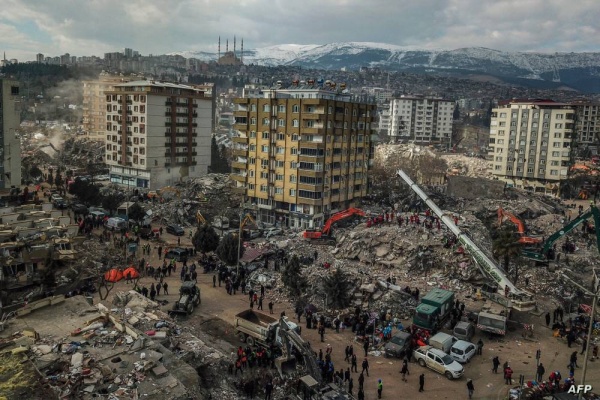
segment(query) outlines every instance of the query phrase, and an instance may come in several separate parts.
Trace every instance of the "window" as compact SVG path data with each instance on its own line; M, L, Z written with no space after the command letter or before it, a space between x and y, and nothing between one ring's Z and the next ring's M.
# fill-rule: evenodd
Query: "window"
M291 189L289 190L289 194L291 197L295 197L296 195L296 191L295 189Z
M256 133L255 131L251 131L249 135L250 138L256 138Z
M256 104L251 104L250 110L254 112L256 111Z
M285 134L281 133L277 133L277 140L280 141L285 140Z
M553 142L553 148L559 148L561 147L561 143L559 142Z
M292 147L291 150L291 154L293 155L297 155L298 153L298 149L294 147Z
M262 123L264 125L269 125L270 121L269 118L263 118Z
M284 179L284 175L282 174L276 174L276 180L279 181L283 181Z
M538 170L538 174L544 175L545 173L545 169L541 168L539 169Z
M260 174L260 178L263 179L268 179L268 172L261 172Z
M293 169L297 169L298 167L298 162L294 161L291 161L290 164L290 168Z
M285 154L285 148L280 146L276 148L276 153L279 154Z
M276 160L275 163L276 168L284 168L284 166L285 162L282 160Z
M270 105L268 104L264 104L263 107L263 112L269 112L270 110Z
M299 121L297 119L293 119L295 120L292 120L292 126L295 127L299 127Z
M248 183L248 189L253 190L255 189L255 185L250 183L249 185Z
M552 162L551 160L551 166L559 166L559 161L557 161L553 160Z
M256 125L256 121L257 121L255 117L252 117L251 120L251 125Z
M249 151L253 152L256 151L256 145L252 144L250 144L249 147Z
M299 111L299 105L293 105L292 112L294 113L298 113Z
M267 185L261 185L260 187L260 191L263 192L267 192Z
M276 187L275 190L275 194L283 194L283 188L279 187Z
M556 114L556 119L558 120L562 120L564 116L563 114Z
M299 141L299 135L297 134L292 134L292 141Z
M558 174L558 170L550 170L550 175L555 176L559 175Z
M493 168L496 170L501 170L501 166L499 165L497 165Z
M553 151L552 153L552 157L558 157L560 156L560 152L558 151Z
M533 167L528 167L527 170L528 173L533 173L534 169Z
M555 125L555 129L561 129L563 128L563 124L561 123L556 123Z
M500 118L506 118L506 113L505 112L501 112L500 114Z
M297 178L296 175L290 175L289 179L290 183L295 183L297 182Z
M278 108L278 112L282 112L282 113L286 111L286 109L285 105L279 105Z
M268 153L269 149L269 146L267 145L262 145L261 148L261 152L266 153Z
M283 119L278 119L278 126L280 127L284 127L285 125L285 120Z
M262 132L262 139L269 139L269 132Z

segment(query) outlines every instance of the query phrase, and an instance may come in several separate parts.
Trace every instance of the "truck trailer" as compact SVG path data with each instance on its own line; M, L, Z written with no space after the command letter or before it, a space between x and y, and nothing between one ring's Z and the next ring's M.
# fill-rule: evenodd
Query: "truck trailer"
M235 315L233 324L241 341L246 343L250 346L259 345L267 348L272 346L281 347L282 341L280 334L280 320L268 315L249 309ZM282 317L281 321L287 324L286 330L292 330L300 334L300 327L286 317Z

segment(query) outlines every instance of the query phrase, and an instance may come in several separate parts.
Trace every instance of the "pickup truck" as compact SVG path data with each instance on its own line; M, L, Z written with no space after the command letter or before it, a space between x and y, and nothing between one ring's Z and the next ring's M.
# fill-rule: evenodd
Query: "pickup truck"
M413 355L418 363L423 367L427 367L439 373L444 375L449 379L459 379L464 373L464 367L456 361L449 355L438 349L436 349L431 346L422 346L415 350Z
M279 320L267 314L256 312L252 310L245 310L235 315L234 320L234 326L241 341L246 343L250 346L259 345L265 347L272 345L277 347L281 347L282 341L279 332ZM287 324L289 329L300 333L300 327L293 322L288 320L287 317L283 317L283 321Z

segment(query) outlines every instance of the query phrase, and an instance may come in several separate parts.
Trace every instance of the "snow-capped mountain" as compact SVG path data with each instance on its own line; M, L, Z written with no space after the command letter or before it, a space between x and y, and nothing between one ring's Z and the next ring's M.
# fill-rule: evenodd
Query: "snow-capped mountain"
M600 53L559 53L509 52L479 47L463 48L452 50L428 50L381 43L359 42L346 42L321 45L304 45L286 44L248 50L244 50L244 63L272 66L289 65L320 69L341 69L356 70L362 67L378 67L387 70L468 75L488 75L500 78L505 81L540 86L569 86L579 90L600 92ZM207 61L216 59L218 54L203 52L182 52L174 53Z

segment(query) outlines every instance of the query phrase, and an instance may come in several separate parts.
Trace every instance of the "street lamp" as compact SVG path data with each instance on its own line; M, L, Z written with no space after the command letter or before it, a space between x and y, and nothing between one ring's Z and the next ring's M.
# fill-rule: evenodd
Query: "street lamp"
M590 341L593 329L593 325L595 313L596 304L600 295L600 285L594 288L595 292L592 292L574 281L562 272L561 276L567 279L571 283L576 286L580 289L586 294L592 296L592 305L589 325L587 335L587 339L583 365L582 377L581 384L585 385L587 371L588 357L590 345ZM578 396L578 400L581 400L583 395L583 391L579 391Z

